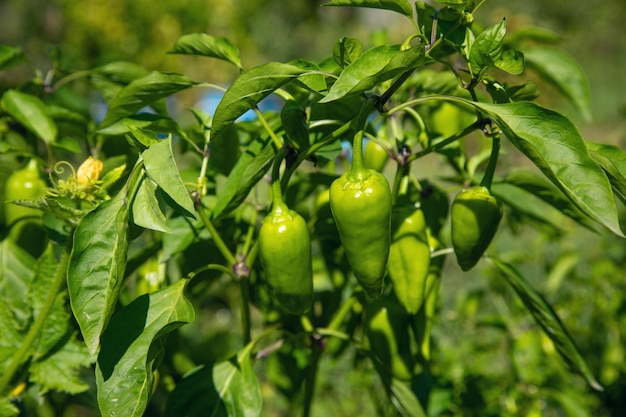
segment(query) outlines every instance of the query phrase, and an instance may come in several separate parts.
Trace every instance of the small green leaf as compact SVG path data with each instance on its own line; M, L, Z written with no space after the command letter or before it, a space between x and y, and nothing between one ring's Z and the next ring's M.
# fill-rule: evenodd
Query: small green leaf
M6 45L0 45L0 70L5 70L20 64L26 61L22 48L18 47L14 47Z
M524 50L524 54L527 65L556 87L574 106L586 120L591 120L591 96L589 84L587 78L583 69L580 65L571 55L559 48L548 46L538 46Z
M154 377L153 372L158 366L163 353L165 338L167 334L179 327L194 320L194 310L192 305L184 295L187 280L182 280L162 290L140 296L113 316L102 336L102 344L96 364L96 378L98 401L102 415L106 417L121 416L138 417L142 416L150 399Z
M603 391L603 388L595 378L584 359L580 354L573 341L557 315L548 303L519 273L515 268L508 264L499 260L491 259L493 263L498 269L520 298L536 322L543 330L547 336L551 339L560 355L572 370L583 376L589 385L594 389L598 391Z
M303 74L306 70L294 65L275 62L270 62L241 73L226 92L216 108L212 124L211 141L216 140L229 124L233 122L247 111L253 108L262 100L279 88Z
M141 109L175 93L196 85L195 83L185 76L177 74L165 73L154 71L140 78L134 80L124 87L119 90L109 104L109 108L99 128L102 129L112 125L116 122L123 118L134 115Z
M195 207L190 195L181 178L175 162L171 145L171 137L152 145L141 153L144 162L144 166L147 174L171 199L174 204L174 208L180 208L186 216L195 218Z
M421 63L425 61L425 52L423 47L413 47L404 51L397 45L382 45L369 49L343 70L338 78L332 86L327 96L320 100L319 103L334 101L347 95L356 94L369 90L378 84L388 80L402 73L415 68Z
M592 158L601 166L608 176L614 189L622 200L626 202L626 151L617 146L590 142L586 142Z
M107 324L116 306L125 271L128 243L128 230L129 208L122 197L122 191L113 198L105 202L84 216L74 232L73 245L68 268L68 288L72 310L81 330L86 345L90 353L95 353L100 345L100 336Z
M178 132L179 128L178 123L169 117L150 113L142 113L120 119L120 120L105 128L97 130L99 134L116 136L131 133L131 127L136 127L153 132L166 134L174 132Z
M31 315L30 300L25 296L35 277L35 273L34 269L35 259L26 251L9 239L4 239L0 244L0 298L15 322L14 325L19 329L26 325Z
M168 51L169 54L187 54L203 56L215 58L229 62L240 68L242 68L238 49L231 41L224 37L216 37L203 33L187 34L178 39L172 50Z
M410 2L406 0L332 0L327 3L322 4L325 6L339 6L360 7L380 9L388 10L396 12L406 16L412 20L413 12Z
M235 416L248 417L260 417L262 409L262 397L259 383L252 366L251 352L254 342L247 346L237 355L228 360L215 364L212 368L206 367L199 367L183 377L178 383L166 406L165 417L172 417L184 415L188 417L198 417L202 416L225 417Z
M95 75L103 76L115 83L123 85L128 84L134 80L145 76L150 72L142 66L133 62L121 61L115 61L95 68L91 70L92 76Z
M362 55L363 51L363 47L360 41L354 38L344 37L334 44L333 51L333 57L340 67L344 68L353 63L356 59Z
M503 40L506 33L506 22L504 18L500 23L486 29L477 36L471 46L469 57L469 65L471 74L475 77L480 77L480 74L490 67L495 67L512 74L520 74L524 68L524 57L522 53L514 50L503 50Z
M148 177L144 177L132 203L132 219L133 223L141 227L166 233L173 233L166 223L166 217L163 211L163 201L158 198L158 186Z
M239 159L229 175L223 189L218 190L218 198L212 216L215 219L219 218L228 214L242 203L248 195L250 191L263 177L274 160L274 149L266 143L259 140L252 143Z
M53 120L48 113L46 105L37 97L14 90L7 90L4 94L1 101L2 108L10 115L26 128L32 132L48 144L52 144L56 141L58 132L57 127Z
M426 414L419 400L411 388L410 383L393 378L390 382L389 393L391 402L402 417L426 417Z
M581 211L619 236L624 236L619 224L617 211L610 182L601 167L591 158L584 140L571 121L557 112L542 107L532 102L521 102L502 104L492 104L464 101L475 107L496 123L510 141L534 163L553 184L557 186Z
M0 397L0 416L5 417L17 417L21 414L20 411L10 399L5 397Z

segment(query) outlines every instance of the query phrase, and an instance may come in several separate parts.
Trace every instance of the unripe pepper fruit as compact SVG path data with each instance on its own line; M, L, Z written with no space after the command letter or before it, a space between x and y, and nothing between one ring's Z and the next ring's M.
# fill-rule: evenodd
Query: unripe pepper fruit
M259 255L261 262L264 267L266 280L273 298L286 312L297 315L302 314L311 307L314 294L312 272L311 238L306 222L298 213L288 207L283 200L279 177L279 167L285 154L284 150L279 153L275 162L272 177L272 206L270 212L263 221L258 235Z
M33 245L38 246L40 243L45 241L41 227L41 220L42 212L39 210L10 203L10 201L21 200L34 200L45 195L47 186L45 181L40 176L37 161L32 158L24 168L14 171L7 179L5 186L5 199L7 202L5 206L5 216L6 224L11 227L9 234L9 238L22 246L27 248Z
M373 169L379 172L382 172L386 165L389 159L389 155L387 152L380 144L373 140L369 140L366 144L363 152L364 166L369 169Z
M392 241L389 255L388 266L389 277L393 284L393 289L399 301L409 314L416 314L424 302L426 290L426 279L429 272L431 251L428 240L426 221L423 212L412 205L406 204L394 208L392 216Z
M409 325L409 316L403 308L396 300L388 296L383 296L372 302L366 307L365 330L371 354L377 369L385 377L393 377L402 380L411 380L413 373L414 361L411 353L408 329Z
M378 172L370 169L362 168L357 170L353 168L334 181L330 188L330 200L331 208L347 258L349 264L357 280L364 290L369 298L376 298L382 293L384 278L390 246L391 210L391 192L386 178Z
M492 195L485 186L477 186L459 192L453 202L451 210L451 239L457 261L463 271L467 271L474 267L491 242L497 230L503 214L502 203Z

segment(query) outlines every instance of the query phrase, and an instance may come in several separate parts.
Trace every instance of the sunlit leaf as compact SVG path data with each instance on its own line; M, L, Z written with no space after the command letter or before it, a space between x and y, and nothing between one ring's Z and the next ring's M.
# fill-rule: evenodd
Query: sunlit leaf
M145 150L141 154L144 161L144 165L147 175L168 195L178 208L182 209L184 214L195 219L195 210L193 201L181 178L175 162L171 145L171 137L153 144Z
M399 45L381 45L367 50L343 70L326 96L318 102L323 103L333 101L348 95L360 93L369 90L378 84L388 80L400 74L416 67L425 60L425 52L423 47L415 47L402 51Z
M561 190L581 211L619 236L624 236L619 224L617 211L610 182L601 167L591 158L585 142L576 128L570 120L558 113L531 102L521 102L502 104L492 104L464 101L468 104L474 106L495 122L509 140L537 166L549 180Z
M32 95L13 90L6 90L0 103L4 110L26 128L32 132L45 142L51 144L56 141L58 133L57 127L53 120L49 115L45 103L38 98Z
M132 217L133 223L144 228L167 233L173 232L166 224L166 217L162 206L163 202L158 197L158 187L149 177L144 177L132 203Z
M187 280L182 280L162 290L140 296L113 316L102 336L102 343L96 366L96 380L99 406L103 416L108 417L120 416L139 417L143 415L151 396L155 370L158 366L163 353L165 336L177 328L194 320L195 315L192 303L183 295Z
M503 40L506 33L506 21L503 19L500 23L486 29L477 36L471 46L469 57L469 64L471 72L475 77L488 68L495 67L512 74L520 74L524 68L524 57L520 52L513 50L503 50Z
M590 369L584 359L580 354L573 341L557 315L548 303L524 278L515 268L504 262L492 258L493 265L495 265L520 298L536 322L553 342L558 352L571 369L583 376L589 385L595 390L602 391L602 387L593 375Z
M227 126L249 110L253 108L262 100L279 88L303 74L306 70L294 65L275 62L271 62L243 72L233 83L226 92L216 108L212 124L212 141L218 139L221 133Z
M186 54L203 56L215 58L229 62L241 68L241 63L238 48L228 39L224 37L216 37L203 33L195 33L185 35L179 38L174 46L168 53L173 54Z
M333 57L340 67L344 68L354 62L358 57L362 55L363 51L363 47L361 43L358 39L346 37L343 37L334 44L333 51Z
M122 193L118 193L115 197L105 202L84 216L74 233L73 246L68 268L68 288L72 310L81 330L86 345L90 353L95 353L99 347L101 334L115 309L124 276L127 255L129 207L122 198Z

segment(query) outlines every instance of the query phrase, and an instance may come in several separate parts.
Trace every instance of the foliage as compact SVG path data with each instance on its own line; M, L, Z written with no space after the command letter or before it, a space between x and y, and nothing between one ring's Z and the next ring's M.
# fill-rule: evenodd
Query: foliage
M623 406L624 356L624 233L620 223L626 188L626 153L616 145L587 142L569 117L533 102L540 92L526 77L529 66L585 117L591 113L588 84L578 63L558 47L542 45L535 29L508 34L505 18L485 27L473 20L482 3L465 0L411 3L405 0L332 0L327 6L377 9L376 13L397 13L412 24L403 43L366 45L348 35L336 41L323 60L298 59L247 67L236 44L225 37L189 32L176 41L168 53L218 59L241 71L227 89L183 74L149 70L135 63L116 61L78 72L55 69L24 84L3 90L0 105L0 183L27 162L46 168L48 192L35 200L3 199L41 212L4 224L0 246L0 395L0 415L182 415L247 416L301 414L434 416L473 415L616 415ZM373 178L389 182L398 223L419 213L418 233L402 245L421 249L415 260L405 251L393 268L424 261L401 279L385 279L382 298L356 283L358 253L387 253L390 244L362 226L348 246L335 223L369 216L381 207L342 206L329 190L340 178L366 188ZM479 263L460 267L454 258L450 230L450 200L462 190L482 186L506 207L503 220L487 253L472 253ZM281 245L279 227L272 231L275 241L259 248L258 237L263 218L271 215L272 204L306 222L312 245ZM215 89L222 97L214 109L191 108L188 124L169 109L182 91ZM274 297L300 290L285 283L286 273L310 267L299 279L313 279L314 301L307 311ZM364 142L375 142L390 156L379 173L363 165ZM258 253L269 247L276 253L290 255L292 249L312 251L287 269ZM95 120L82 106L85 91L99 93L106 102L106 114ZM20 48L0 46L0 69L13 68L29 60ZM387 219L369 228L398 242ZM407 298L401 288L419 288L418 299ZM19 228L26 235L17 241L9 231ZM281 401L263 401L271 395Z

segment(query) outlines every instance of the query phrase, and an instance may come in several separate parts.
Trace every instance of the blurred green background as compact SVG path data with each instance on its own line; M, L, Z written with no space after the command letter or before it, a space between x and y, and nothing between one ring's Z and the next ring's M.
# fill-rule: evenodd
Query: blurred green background
M565 238L540 230L526 229L520 234L512 218L510 227L503 227L493 249L509 260L522 263L525 275L555 307L606 390L603 394L592 393L580 378L571 376L511 293L483 267L464 275L451 263L444 278L443 307L439 325L435 329L438 392L433 393L433 402L441 404L455 403L457 415L623 416L626 408L626 295L626 253L623 239L597 235L573 226ZM237 71L230 65L211 59L165 54L182 34L200 32L229 38L240 50L245 69L270 61L288 61L295 58L318 60L331 55L333 43L342 36L356 37L367 45L372 34L385 30L388 41L401 43L412 29L407 19L394 13L361 9L320 7L322 0L183 0L164 2L141 0L1 0L0 5L0 44L21 46L35 67L23 65L0 74L0 90L32 80L34 70L49 71L55 56L60 56L62 69L73 72L118 60L137 62L150 69L183 73L200 82L227 83L237 77ZM588 74L592 95L593 120L585 122L553 91L541 84L542 102L549 103L573 118L587 140L626 145L626 122L626 2L622 0L594 0L579 2L560 0L488 0L478 13L475 20L489 26L506 17L509 32L531 25L549 29L562 36L561 46L576 58ZM314 415L368 415L370 404L358 385L367 384L346 360L338 365L329 361L322 364L324 377L321 381ZM284 415L286 407L273 396L266 415ZM580 410L564 413L551 410L550 401L561 404L553 409ZM472 414L471 410L484 410L488 413Z

